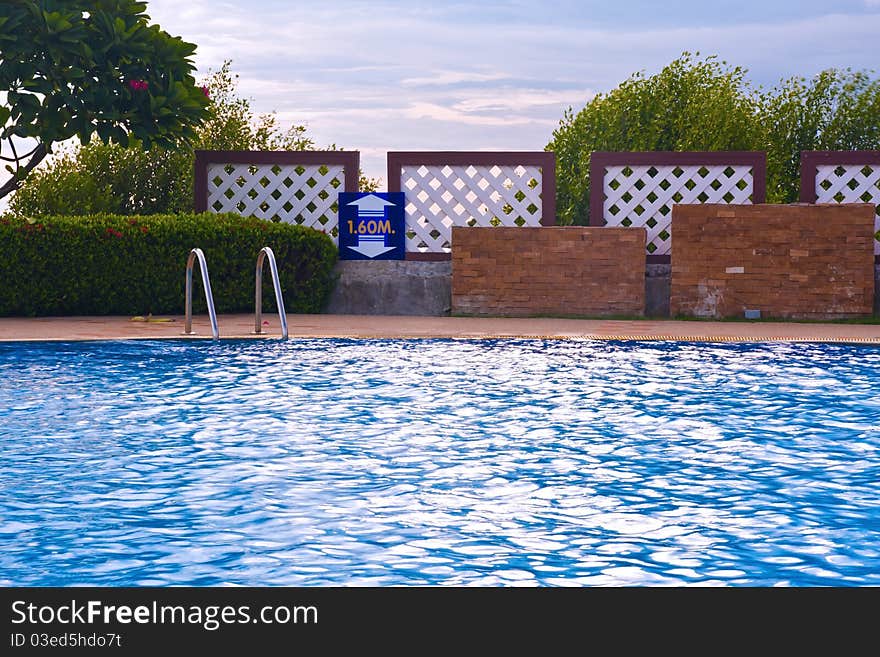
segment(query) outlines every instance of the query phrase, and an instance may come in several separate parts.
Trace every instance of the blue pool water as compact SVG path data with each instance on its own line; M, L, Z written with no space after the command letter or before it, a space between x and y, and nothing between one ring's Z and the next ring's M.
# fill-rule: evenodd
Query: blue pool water
M557 341L389 341L311 340L307 341L137 342L0 344L0 585L686 585L880 585L880 349L829 345L715 345Z

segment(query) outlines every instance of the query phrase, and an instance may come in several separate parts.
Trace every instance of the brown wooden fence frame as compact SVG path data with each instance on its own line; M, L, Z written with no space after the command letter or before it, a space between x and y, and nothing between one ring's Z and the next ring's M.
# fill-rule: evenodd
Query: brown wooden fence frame
M401 192L401 167L422 165L433 166L494 166L516 166L523 165L542 167L541 184L542 215L541 226L553 226L556 222L556 162L555 153L546 151L525 151L521 152L509 151L492 152L486 151L393 151L387 153L387 183L389 192ZM451 253L439 253L411 252L407 251L406 260L439 261L451 259Z
M590 213L589 226L605 226L603 212L605 167L627 165L680 166L711 165L751 165L753 180L752 204L764 203L766 198L766 151L691 151L685 152L663 151L617 152L603 151L591 152L590 163ZM671 263L671 255L654 255L646 254L647 263Z
M880 150L868 150L864 151L802 151L800 158L800 189L799 200L803 203L816 203L817 195L815 188L816 174L816 167L820 165L880 165Z
M342 165L344 169L343 192L357 192L359 184L359 167L360 155L358 151L241 151L197 150L195 154L195 177L194 182L195 212L208 212L208 180L207 173L209 164L247 164L262 165L266 164L289 165Z

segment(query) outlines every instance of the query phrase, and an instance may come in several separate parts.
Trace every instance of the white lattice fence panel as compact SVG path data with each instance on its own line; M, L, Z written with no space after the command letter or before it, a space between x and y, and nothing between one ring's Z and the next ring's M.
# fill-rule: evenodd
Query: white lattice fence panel
M605 167L603 215L607 225L645 227L647 231L646 252L655 255L668 255L671 247L671 210L674 203L711 203L750 204L754 186L752 166L748 165L644 165L634 166L621 165Z
M338 233L338 191L344 188L344 167L340 165L250 164L231 164L213 163L208 166L208 210L219 213L228 212L297 224L325 231L336 241Z
M875 255L880 255L880 159L876 164L870 165L859 164L843 165L820 165L816 167L815 189L818 203L871 203L875 205L875 234L874 251Z
M411 252L446 252L450 250L451 230L453 226L529 226L536 227L541 225L542 211L541 188L541 168L536 166L459 166L423 165L401 167L401 188L406 194L407 250Z

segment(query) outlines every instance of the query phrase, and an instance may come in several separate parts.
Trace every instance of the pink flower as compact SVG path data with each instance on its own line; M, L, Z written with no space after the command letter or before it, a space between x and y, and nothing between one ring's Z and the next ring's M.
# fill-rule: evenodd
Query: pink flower
M147 81L141 80L135 80L133 79L128 81L128 84L131 89L137 91L142 91L147 89L149 85Z
M210 98L209 88L206 86L201 86L200 88L205 97Z

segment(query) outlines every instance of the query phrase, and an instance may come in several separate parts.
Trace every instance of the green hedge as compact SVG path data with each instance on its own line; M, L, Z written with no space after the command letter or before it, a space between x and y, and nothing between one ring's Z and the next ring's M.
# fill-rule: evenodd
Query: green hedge
M313 229L230 214L192 214L133 217L102 215L79 217L45 217L38 220L0 215L0 316L183 314L184 310L185 266L190 249L197 246L205 252L217 312L254 312L255 261L260 248L270 245L276 256L286 309L290 313L319 313L335 285L334 266L338 251L328 236ZM207 311L197 262L194 274L193 310L197 313ZM276 309L268 264L264 268L263 302L265 312Z

